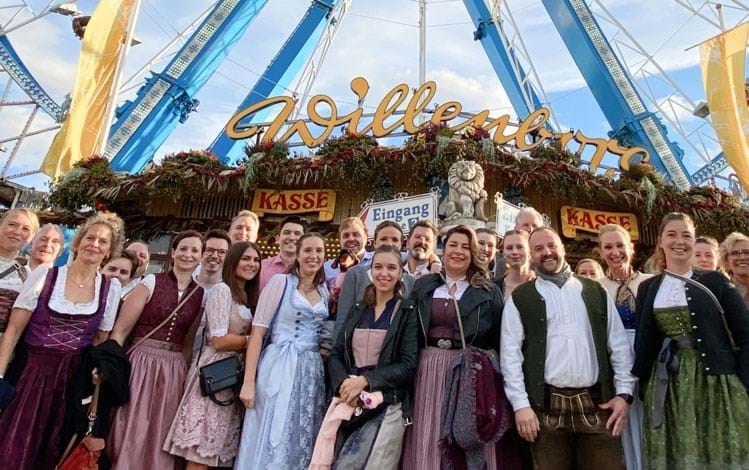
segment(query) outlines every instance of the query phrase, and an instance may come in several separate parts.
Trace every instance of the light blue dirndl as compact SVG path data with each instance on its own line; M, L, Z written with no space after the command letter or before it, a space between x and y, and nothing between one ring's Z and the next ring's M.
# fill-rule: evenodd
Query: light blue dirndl
M298 278L287 273L285 287L281 302L270 329L270 341L263 350L257 371L255 405L245 413L239 454L235 460L235 470L246 470L276 468L305 470L309 464L317 433L324 415L325 398L324 371L318 343L322 323L327 317L328 292L324 285L320 287L322 300L313 306L297 290Z

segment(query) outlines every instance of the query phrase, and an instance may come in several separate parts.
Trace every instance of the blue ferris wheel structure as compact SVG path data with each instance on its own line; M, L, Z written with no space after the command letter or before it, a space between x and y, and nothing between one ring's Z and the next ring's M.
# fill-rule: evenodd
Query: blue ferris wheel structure
M705 146L688 144L704 159L704 166L690 173L684 163L685 152L669 135L669 130L681 135L689 143L695 137L675 119L632 72L615 43L609 40L601 27L602 21L622 32L631 50L639 50L645 61L653 65L673 91L669 96L693 108L698 107L664 71L600 0L540 0L611 128L609 135L627 146L639 146L648 150L653 166L680 189L703 184L725 171L728 165L722 155L706 155ZM175 54L161 71L151 73L134 98L118 106L104 154L115 170L133 173L141 171L175 128L186 121L199 104L196 96L267 4L267 0L218 0L207 9ZM303 17L238 107L245 108L268 97L286 93L297 78L296 92L306 98L340 26L351 6L351 0L312 0ZM519 32L507 0L461 0L475 27L473 37L481 45L520 120L542 107L549 107L549 101ZM12 30L4 26L0 31L0 65L9 78L6 90L13 83L27 95L35 113L40 110L60 123L65 114L65 107L55 102L35 79L13 48L8 34ZM209 147L224 163L233 163L243 156L243 142L230 139L222 128ZM719 26L703 7L716 2L704 0L701 6L695 6L691 0L672 0L709 23ZM5 177L18 145L28 133L28 127L13 140L16 144L1 175ZM241 124L247 125L267 121L267 114L257 113ZM60 11L60 3L50 5L38 15ZM733 8L749 13L742 2L733 1ZM0 99L0 106L7 105L4 94ZM428 0L418 0L423 7Z

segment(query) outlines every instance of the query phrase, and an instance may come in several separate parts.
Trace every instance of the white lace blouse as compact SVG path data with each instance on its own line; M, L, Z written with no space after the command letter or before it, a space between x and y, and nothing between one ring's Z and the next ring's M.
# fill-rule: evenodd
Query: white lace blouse
M668 275L664 275L654 300L654 308L682 307L688 305L687 302L685 287L685 282ZM688 272L683 274L682 277L691 278L694 272L690 269Z
M68 300L63 296L67 277L68 267L64 266L59 268L57 277L49 301L49 307L57 312L72 315L89 315L95 313L99 304L99 296L102 279L102 274L96 274L95 285L95 296L90 302L76 303ZM39 297L43 289L49 267L39 266L29 276L23 286L14 304L14 308L24 309L32 312L36 309ZM121 287L119 280L112 278L107 298L104 315L98 329L104 331L111 331L114 324L120 301Z

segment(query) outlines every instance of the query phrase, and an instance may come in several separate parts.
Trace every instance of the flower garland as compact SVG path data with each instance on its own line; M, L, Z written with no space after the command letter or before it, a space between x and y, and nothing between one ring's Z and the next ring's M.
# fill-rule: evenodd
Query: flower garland
M459 135L444 126L430 126L406 140L401 147L383 147L372 136L348 134L329 140L311 156L289 155L289 148L283 143L261 144L245 148L246 158L233 168L221 164L214 155L202 150L192 150L171 155L137 175L120 175L111 171L105 159L97 158L78 163L69 175L52 185L50 203L57 209L74 212L98 203L111 207L130 201L166 196L174 199L245 193L260 187L282 188L309 185L347 190L371 189L370 197L380 199L393 191L392 182L405 174L423 183L434 178L445 178L451 165L459 159L476 160L484 169L486 178L501 178L507 185L526 191L539 191L570 203L595 207L603 202L640 214L647 220L675 211L686 212L694 218L700 232L721 237L732 231L749 232L749 211L728 193L713 187L696 187L685 192L665 183L651 165L633 165L617 179L606 175L597 175L580 168L579 156L551 146L538 146L528 156L515 156L505 148L496 146L483 129L469 128Z

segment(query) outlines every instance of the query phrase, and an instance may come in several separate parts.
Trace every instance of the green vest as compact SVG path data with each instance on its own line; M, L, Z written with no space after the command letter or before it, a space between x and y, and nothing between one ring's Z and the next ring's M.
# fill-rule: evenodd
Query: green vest
M526 391L532 407L541 410L545 409L544 403L545 387L544 373L545 367L547 335L547 318L545 301L535 288L535 281L522 284L512 292L513 302L519 312L525 335L522 348L524 358L523 367ZM584 278L578 278L583 285L582 297L586 307L594 341L599 370L598 382L601 387L602 401L607 401L614 396L613 375L608 352L608 326L607 295L602 286L595 282Z

